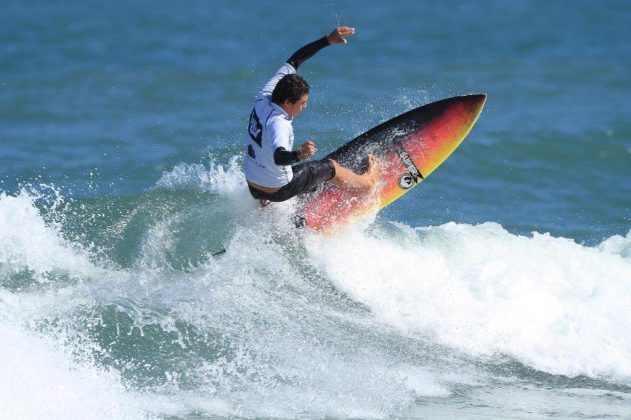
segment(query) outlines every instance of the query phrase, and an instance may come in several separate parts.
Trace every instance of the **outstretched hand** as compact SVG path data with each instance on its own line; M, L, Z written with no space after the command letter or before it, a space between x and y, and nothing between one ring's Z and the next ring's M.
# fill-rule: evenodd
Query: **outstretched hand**
M343 43L347 43L346 37L351 36L355 34L355 28L349 27L336 27L326 38L330 45L331 44Z
M303 144L298 152L298 156L301 161L307 159L313 155L317 152L317 148L316 148L314 143L310 140Z

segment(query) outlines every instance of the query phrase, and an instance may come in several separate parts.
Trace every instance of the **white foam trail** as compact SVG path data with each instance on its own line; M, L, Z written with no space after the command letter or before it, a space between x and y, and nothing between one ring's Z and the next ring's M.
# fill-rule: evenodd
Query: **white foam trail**
M602 377L631 382L631 311L631 261L628 256L631 236L610 238L597 248L584 247L571 240L534 233L532 237L514 236L495 223L473 226L450 223L443 226L417 229L398 224L397 233L378 238L353 229L331 239L314 235L308 238L307 246L312 257L335 285L369 307L378 318L407 332L425 335L466 352L477 355L508 354L534 368L556 374Z
M149 304L159 304L161 310L180 322L193 326L199 331L219 331L232 344L223 351L231 355L207 361L185 374L202 378L207 385L202 390L207 396L206 400L193 403L200 410L217 415L255 417L347 416L366 418L381 418L407 404L416 396L447 396L451 392L440 376L417 366L400 365L379 351L350 342L345 344L335 337L338 321L329 326L332 315L325 302L314 302L307 297L313 291L301 272L293 235L300 236L294 228L284 232L274 225L275 220L284 216L282 208L259 209L259 216L265 219L252 228L240 228L227 246L227 252L220 259L211 259L203 268L182 279L156 279L143 284L143 290L133 291L132 284L124 287L130 296L144 294ZM190 393L178 392L178 399L185 402L194 399ZM163 317L161 322L167 323L168 319Z

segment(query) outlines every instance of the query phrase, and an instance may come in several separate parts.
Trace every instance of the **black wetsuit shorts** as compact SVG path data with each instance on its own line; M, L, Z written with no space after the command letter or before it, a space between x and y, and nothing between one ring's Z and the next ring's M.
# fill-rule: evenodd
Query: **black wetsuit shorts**
M331 179L335 176L335 168L331 160L327 159L316 161L312 161L296 165L292 167L293 177L291 181L273 193L267 193L249 186L249 190L251 194L255 199L272 201L273 202L280 202L285 201L295 196L306 193L315 191L318 186L324 182Z

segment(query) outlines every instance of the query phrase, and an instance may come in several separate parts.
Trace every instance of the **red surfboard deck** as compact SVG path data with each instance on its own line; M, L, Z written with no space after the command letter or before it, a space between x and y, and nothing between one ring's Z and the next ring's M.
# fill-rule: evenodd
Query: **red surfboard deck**
M347 143L327 156L358 173L362 173L366 170L367 156L370 152L381 160L383 169L375 194L362 194L356 190L327 183L325 187L308 197L301 209L301 215L306 226L321 232L328 233L355 220L360 217L384 207L396 200L426 178L460 145L479 117L486 100L486 94L478 94L448 98L425 105L407 112L381 124Z

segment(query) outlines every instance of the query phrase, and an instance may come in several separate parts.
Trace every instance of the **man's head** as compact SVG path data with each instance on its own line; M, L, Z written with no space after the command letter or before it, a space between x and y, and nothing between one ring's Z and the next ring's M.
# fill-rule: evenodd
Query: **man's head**
M299 115L307 106L309 90L309 86L306 80L297 74L289 74L280 79L272 93L272 102L280 106L290 115L294 117Z

